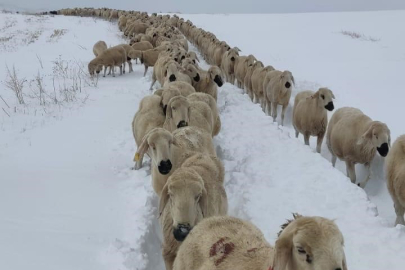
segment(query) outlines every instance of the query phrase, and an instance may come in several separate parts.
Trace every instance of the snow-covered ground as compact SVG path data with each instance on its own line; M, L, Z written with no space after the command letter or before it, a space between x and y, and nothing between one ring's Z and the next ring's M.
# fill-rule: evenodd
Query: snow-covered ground
M0 105L10 116L0 110L0 269L29 269L91 270L95 269L134 270L164 269L160 253L160 235L156 211L157 199L150 186L149 165L138 171L130 170L135 147L130 125L141 98L149 93L150 73L143 79L141 65L135 66L134 73L91 81L86 74L86 63L93 57L92 46L97 40L105 40L110 46L123 42L115 24L90 18L68 17L43 17L0 14L0 55L4 62L0 68L0 81L6 81L5 64L16 67L19 76L31 81L40 71L47 95L46 106L40 106L35 94L25 98L27 105L18 105L10 90L1 85L0 94L7 102L8 106L0 99ZM226 183L231 215L252 220L264 233L269 242L273 244L280 225L296 211L304 215L318 215L335 219L344 235L349 269L403 269L405 257L400 255L405 246L405 227L393 227L394 215L382 175L370 180L366 192L351 183L345 175L331 166L326 151L319 155L292 136L291 125L281 129L236 87L226 84L219 91L218 106L221 114L222 130L215 140L219 157L223 160L226 170ZM257 15L183 15L198 25L243 50L243 54L253 53L257 58L280 69L291 69L297 80L297 90L325 85L335 91L337 107L348 105L358 107L374 118L387 122L395 139L401 132L400 112L402 92L397 85L405 62L403 32L398 27L405 12L377 12L369 13ZM356 31L380 41L352 39L339 33L343 30ZM26 82L26 94L39 92L33 83ZM56 41L51 37L55 29L67 29ZM41 33L32 43L32 33ZM75 87L76 80L82 82L82 87ZM381 159L375 163L381 170ZM66 93L74 98L65 100Z

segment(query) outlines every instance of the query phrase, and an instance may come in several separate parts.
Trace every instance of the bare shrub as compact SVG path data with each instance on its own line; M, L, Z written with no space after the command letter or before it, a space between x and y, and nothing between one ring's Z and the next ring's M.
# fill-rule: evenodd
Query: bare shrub
M67 33L68 30L66 29L54 29L54 30L49 39L48 38L49 43L50 41L54 41L54 42L59 40L63 35Z
M381 40L380 38L375 38L370 36L366 36L363 34L357 32L351 31L343 31L343 29L340 33L343 35L350 37L354 39L359 39L365 41L377 42Z
M9 89L14 92L19 103L20 104L25 104L23 93L23 88L26 81L25 78L18 78L17 72L14 65L13 66L12 70L11 71L7 65L6 64L7 73L6 77L6 81L4 83L5 86Z

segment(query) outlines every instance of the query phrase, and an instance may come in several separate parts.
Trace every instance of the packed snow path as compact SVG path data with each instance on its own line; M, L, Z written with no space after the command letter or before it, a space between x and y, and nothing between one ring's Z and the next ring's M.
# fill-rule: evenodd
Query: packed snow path
M130 170L135 147L130 124L142 97L149 94L150 73L142 79L143 66L137 65L134 73L112 78L100 78L97 88L88 88L89 97L76 111L67 110L59 120L47 119L43 124L23 133L16 132L1 142L0 163L1 174L0 185L1 210L0 229L0 267L6 269L31 269L35 270L66 269L112 269L123 270L164 269L160 252L161 235L156 213L157 199L151 188L149 163L138 171ZM392 223L378 217L376 208L368 199L364 191L352 184L340 171L333 169L329 161L291 137L289 131L278 127L239 88L226 84L219 90L218 105L221 114L222 130L215 139L218 155L223 161L226 169L226 183L231 215L251 220L261 229L270 243L274 244L279 227L294 212L306 215L317 215L335 219L345 238L345 248L349 269L361 270L368 269L402 269L405 264L405 257L397 255L405 248L405 227L392 227ZM91 48L96 41L103 39L111 46L122 42L115 24L88 18L56 17L49 19L55 27L61 24L80 38L80 46L72 54L85 62L92 59ZM69 36L56 43L42 49L43 54L53 48L55 58L63 49L63 43ZM6 58L20 68L27 57L20 59ZM2 129L12 129L22 123L3 124Z

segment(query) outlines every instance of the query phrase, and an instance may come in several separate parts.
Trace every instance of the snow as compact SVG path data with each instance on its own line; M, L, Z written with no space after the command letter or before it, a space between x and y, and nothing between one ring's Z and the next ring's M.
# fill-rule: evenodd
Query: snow
M134 65L134 73L91 81L78 67L87 70L86 64L93 56L91 46L100 39L112 45L124 42L115 24L93 18L33 16L0 14L0 30L9 21L17 21L14 25L0 32L0 39L12 35L11 43L1 42L0 52L3 63L0 80L6 81L5 64L15 66L21 76L31 80L40 70L48 94L53 93L53 80L64 82L59 73L54 73L55 59L61 59L83 82L81 91L75 91L75 101L67 102L53 104L48 98L46 106L40 106L36 98L26 97L27 105L18 105L10 90L0 87L0 95L9 103L10 109L0 100L0 105L11 117L0 111L0 213L0 265L2 269L62 269L110 269L119 270L164 269L160 251L161 235L157 217L157 197L151 188L149 160L140 171L129 170L136 149L130 125L142 97L149 94L151 70L143 79L143 66ZM279 127L239 89L226 83L219 91L218 104L222 122L221 132L215 139L218 155L223 160L226 171L226 183L231 215L251 220L262 230L270 243L274 244L279 227L294 212L306 215L317 215L335 219L345 238L345 251L350 269L403 269L405 257L397 255L405 248L405 227L393 227L394 213L381 170L382 159L377 159L374 165L375 174L365 191L351 183L343 173L344 167L332 168L325 146L321 155L315 153L313 139L310 148L304 145L302 137L295 140L289 120L286 127ZM401 121L393 116L398 115L402 96L397 82L404 65L402 31L395 26L402 22L403 12L375 12L369 13L254 15L183 15L206 30L212 30L217 36L242 49L244 54L252 53L266 64L292 71L297 81L296 91L307 88L314 89L322 85L330 87L336 94L336 107L356 106L371 116L387 123L391 129L393 141L401 132ZM339 34L343 30L354 31L380 39L376 42L355 39ZM34 43L24 44L27 34L17 30L42 31ZM57 41L48 41L55 29L67 29ZM74 86L72 77L68 76L64 83ZM36 91L35 87L26 85L26 92ZM271 36L271 31L277 32L277 38ZM42 58L43 69L37 58Z

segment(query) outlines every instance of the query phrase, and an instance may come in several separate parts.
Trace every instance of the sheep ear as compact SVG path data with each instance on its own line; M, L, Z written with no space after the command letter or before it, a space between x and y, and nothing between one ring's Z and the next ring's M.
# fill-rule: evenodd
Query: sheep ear
M292 81L295 87L295 80L293 76L291 76L292 80Z
M168 185L166 184L161 192L160 196L159 207L159 217L161 216L166 205L170 197L168 193Z
M200 62L199 58L197 57L199 56L196 56L196 60L199 62Z
M138 147L137 151L134 158L134 161L137 162L141 159L148 150L149 146L148 141L149 133L145 135L141 143Z
M208 204L207 192L204 186L202 192L202 194L199 203L202 213L203 217L205 218L207 216Z
M372 124L369 128L361 137L358 141L357 144L363 144L366 140L370 140L372 136L373 128L374 130L374 125Z
M292 241L293 233L291 232L284 232L276 242L275 246L274 263L274 270L283 270L287 269L287 265L290 260L291 262L292 256Z
M237 47L235 47L233 48L239 52L241 52L241 50Z

